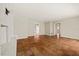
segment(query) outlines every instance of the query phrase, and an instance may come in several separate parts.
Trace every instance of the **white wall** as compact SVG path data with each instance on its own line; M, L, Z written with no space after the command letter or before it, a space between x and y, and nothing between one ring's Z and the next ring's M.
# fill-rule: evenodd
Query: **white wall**
M60 32L62 33L60 33L62 37L72 38L77 39L79 39L79 17L72 17L74 18L69 18L57 21L54 22L57 23L61 23L60 26Z
M39 33L40 31L39 35L44 35L45 33L44 22L39 21L31 19L27 18L29 17L24 17L19 15L15 17L14 24L15 33L16 39L27 38L29 36L33 36L34 34L35 28L35 24L39 24L40 25L40 29Z
M27 38L28 34L28 27L29 27L28 23L28 19L20 16L18 15L17 15L14 20L14 28L16 39Z
M34 36L35 32L35 24L39 24L39 28L40 26L39 31L39 35L44 35L45 33L45 27L44 29L45 25L44 27L44 22L39 21L31 19L30 18L28 25L29 26L28 29L28 36Z
M54 21L50 22L52 21L48 22L46 22L45 25L45 34L48 35L56 35L56 26L55 28L56 24L56 23L60 23L60 33L62 37L72 38L75 39L79 39L79 17L74 17L72 18L67 18L59 20Z
M46 35L50 35L50 22L46 22L45 25L45 33Z
M54 21L50 22L50 36L53 36L54 34L54 22L52 22Z
M54 22L52 21L50 22L46 22L45 25L45 34L48 35L53 36L54 34Z
M79 17L75 18L73 18L61 21L61 34L62 36L72 38L79 39Z

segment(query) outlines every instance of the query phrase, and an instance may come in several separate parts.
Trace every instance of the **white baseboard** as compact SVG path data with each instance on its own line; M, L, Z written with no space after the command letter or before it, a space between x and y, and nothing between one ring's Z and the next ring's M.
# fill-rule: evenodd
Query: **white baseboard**
M61 35L61 37L72 38L70 39L75 39L79 40L79 37L68 36L66 35Z
M28 36L23 36L15 35L15 38L16 40L24 38L28 38Z

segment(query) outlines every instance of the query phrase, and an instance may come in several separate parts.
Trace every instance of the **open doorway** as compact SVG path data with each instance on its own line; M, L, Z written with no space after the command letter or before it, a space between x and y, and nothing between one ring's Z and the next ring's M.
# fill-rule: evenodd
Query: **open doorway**
M39 32L40 28L39 24L35 24L35 31L34 35L35 33L34 38L38 39L39 38L39 34L40 30Z
M56 36L59 40L60 36L60 23L56 23Z

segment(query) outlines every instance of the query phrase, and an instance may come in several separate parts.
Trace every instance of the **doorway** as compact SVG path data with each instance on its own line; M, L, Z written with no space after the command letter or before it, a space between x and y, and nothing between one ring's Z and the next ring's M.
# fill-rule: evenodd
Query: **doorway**
M34 38L38 39L39 38L39 34L40 30L39 32L40 28L39 24L35 24L35 29Z
M59 40L60 36L60 23L56 23L56 36Z

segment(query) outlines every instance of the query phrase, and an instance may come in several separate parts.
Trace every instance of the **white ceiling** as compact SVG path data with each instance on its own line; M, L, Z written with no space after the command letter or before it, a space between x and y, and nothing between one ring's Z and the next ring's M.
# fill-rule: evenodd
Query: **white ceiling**
M17 4L19 3L15 4L9 4L7 5L11 5L11 8L12 6L17 15L24 16L28 18L39 20L45 21L49 21L58 20L64 18L74 17L79 16L79 4L77 3L69 3L71 4L67 3L35 3L37 4L32 3L28 3L24 4L25 3L19 4L21 3Z

